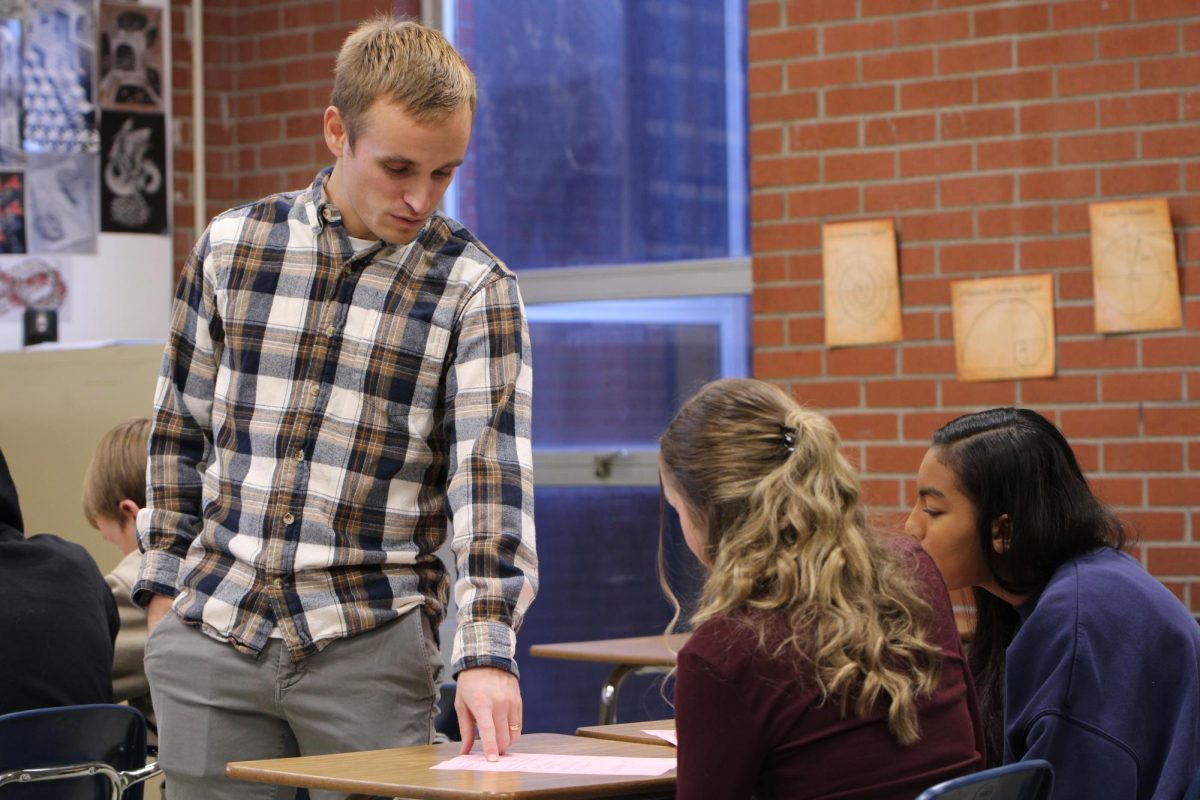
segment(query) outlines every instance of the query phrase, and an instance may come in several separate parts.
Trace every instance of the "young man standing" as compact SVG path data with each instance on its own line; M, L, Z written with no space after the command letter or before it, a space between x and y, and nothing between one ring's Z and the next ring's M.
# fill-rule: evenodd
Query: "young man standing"
M521 702L514 659L516 631L536 589L530 426L531 370L528 333L515 276L466 230L435 210L467 148L475 104L475 78L439 32L382 16L357 28L338 53L332 104L324 113L324 138L336 161L308 189L269 197L217 216L190 256L180 284L156 396L147 504L137 521L145 562L134 594L151 612L146 664L160 727L160 753L173 799L271 797L276 790L223 780L225 761L428 743L432 734L441 665L435 634L447 602L448 580L435 552L449 534L457 565L458 625L452 660L465 751L477 732L489 759L504 751L521 732Z

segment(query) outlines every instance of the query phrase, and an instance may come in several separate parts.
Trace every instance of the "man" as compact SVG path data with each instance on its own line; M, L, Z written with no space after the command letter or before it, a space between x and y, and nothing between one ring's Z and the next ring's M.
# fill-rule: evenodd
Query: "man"
M93 559L83 547L47 533L26 537L17 492L4 455L0 451L0 643L0 714L46 707L113 702L112 674L113 646L120 624L115 601Z
M225 761L428 743L432 733L441 664L435 633L447 601L447 577L435 552L449 533L458 568L458 625L452 659L464 753L478 733L491 760L520 736L521 706L514 655L516 631L536 589L529 415L532 376L523 307L513 274L464 228L435 209L466 152L475 105L475 80L459 55L437 31L382 16L357 28L338 53L331 106L324 113L324 138L336 161L307 190L272 196L215 217L184 267L159 383L150 446L148 506L137 519L145 559L134 598L150 607L146 665L160 730L160 753L173 799L275 796L221 778Z

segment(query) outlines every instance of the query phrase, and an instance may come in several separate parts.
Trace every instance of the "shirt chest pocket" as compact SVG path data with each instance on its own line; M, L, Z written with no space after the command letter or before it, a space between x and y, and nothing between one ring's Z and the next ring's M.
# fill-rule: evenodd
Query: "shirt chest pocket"
M410 306L384 311L356 305L349 307L344 327L337 385L360 396L363 422L421 438L428 437L440 396L442 375L450 340L450 332L434 320L436 308L431 304L416 303Z

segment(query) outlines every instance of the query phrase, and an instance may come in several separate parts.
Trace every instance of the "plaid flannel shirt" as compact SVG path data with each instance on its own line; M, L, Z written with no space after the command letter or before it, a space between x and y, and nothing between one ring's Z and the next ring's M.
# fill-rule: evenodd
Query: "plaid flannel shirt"
M444 617L449 579L435 553L449 534L459 573L454 594L459 607L452 670L491 665L515 672L515 633L536 590L530 414L532 381L528 331L515 276L463 227L439 213L407 248L378 243L355 256L336 209L324 194L325 169L307 190L268 197L217 216L189 258L179 285L156 395L148 474L147 506L137 519L144 562L134 594L144 605L153 593L175 596L173 610L185 621L247 653L259 653L276 627L293 660L315 652L332 641L375 628L420 605L436 624Z

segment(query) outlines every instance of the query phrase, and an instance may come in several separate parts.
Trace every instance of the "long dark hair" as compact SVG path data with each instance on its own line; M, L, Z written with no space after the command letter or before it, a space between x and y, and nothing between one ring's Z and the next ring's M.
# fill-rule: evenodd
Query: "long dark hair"
M1092 492L1064 435L1050 422L1032 410L1009 407L968 414L951 421L933 433L933 444L937 457L957 477L958 487L975 506L979 545L996 585L1017 596L1039 593L1062 564L1099 546L1124 547L1125 535L1121 522ZM974 588L977 622L968 658L978 689L989 764L999 764L1003 756L1003 697L1006 648L1014 636L1018 615L1012 606L984 589ZM1002 555L993 548L993 521L1007 514L1010 539Z

